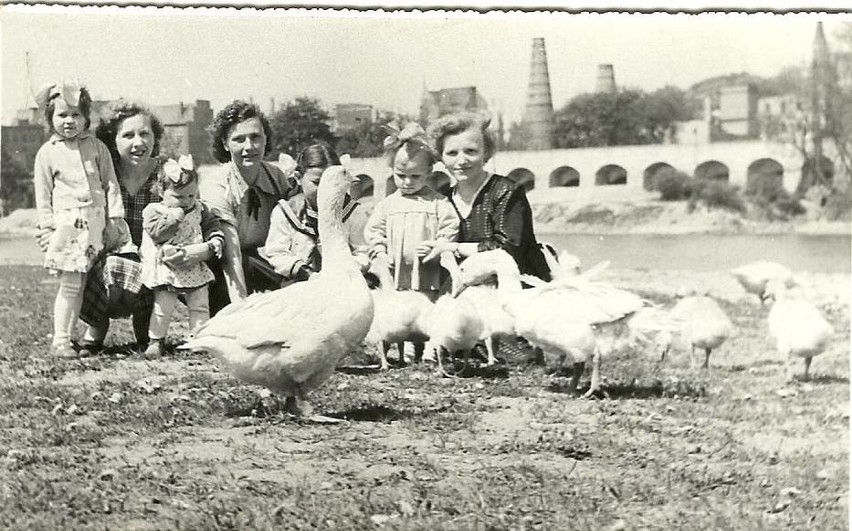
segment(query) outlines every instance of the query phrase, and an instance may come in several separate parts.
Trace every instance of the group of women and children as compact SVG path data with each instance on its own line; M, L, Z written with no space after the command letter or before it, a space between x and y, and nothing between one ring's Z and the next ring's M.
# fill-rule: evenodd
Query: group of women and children
M90 128L91 97L86 88L74 82L59 82L39 94L51 136L36 155L34 175L39 227L38 241L45 253L45 267L58 276L59 286L54 307L53 353L60 357L89 356L101 349L112 318L131 317L137 344L148 358L162 355L170 320L179 298L186 302L191 330L232 301L242 300L249 294L307 280L323 266L318 240L316 192L326 168L342 163L332 148L322 144L310 145L297 156L292 174L265 160L274 140L266 116L254 105L237 99L217 114L211 127L212 151L220 166L201 180L190 154L162 162L158 156L164 129L155 115L139 104L118 100L107 109L92 135ZM508 178L487 172L484 166L496 150L487 118L468 112L441 117L426 131L413 122L400 130L391 127L384 145L397 191L376 203L371 214L356 200L347 196L343 216L353 255L365 271L373 264L389 264L395 290L419 290L436 299L443 285L437 255L450 250L461 260L480 251L503 248L515 259L521 272L549 280L549 271L534 234L531 209L523 189ZM435 163L442 162L453 184L445 195L427 186ZM79 318L88 326L75 351L71 336Z

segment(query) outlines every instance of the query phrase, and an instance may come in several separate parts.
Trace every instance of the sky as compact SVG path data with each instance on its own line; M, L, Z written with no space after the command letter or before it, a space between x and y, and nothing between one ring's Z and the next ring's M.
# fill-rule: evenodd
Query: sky
M850 15L666 14L558 14L506 12L483 14L433 12L428 14L289 10L272 11L196 8L93 8L30 6L5 6L0 12L0 40L2 59L2 120L6 124L17 110L32 103L31 93L55 79L77 77L83 80L97 99L129 98L153 105L208 99L216 111L235 98L250 99L267 109L273 96L279 104L298 96L313 96L329 106L338 103L368 103L382 109L416 114L424 86L431 89L476 85L493 111L502 112L508 120L520 119L526 99L532 38L545 37L554 107L558 108L580 93L593 91L598 64L613 64L617 85L651 91L669 84L684 88L707 77L741 71L769 77L788 65L804 65L809 62L816 21L825 21L830 44L835 27Z

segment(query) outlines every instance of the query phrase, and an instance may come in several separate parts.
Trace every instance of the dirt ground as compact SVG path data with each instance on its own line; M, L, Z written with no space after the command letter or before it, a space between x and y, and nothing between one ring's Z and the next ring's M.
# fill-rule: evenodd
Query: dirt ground
M813 380L784 385L784 365L768 339L765 320L768 309L749 299L725 275L635 271L609 271L609 280L668 304L677 285L710 285L737 327L734 334L711 358L710 372L691 371L685 353L675 353L664 366L640 354L604 360L604 395L588 400L563 392L565 381L518 356L468 378L438 378L431 365L408 366L381 373L371 369L373 349L352 353L329 382L312 396L318 413L347 420L335 425L313 424L286 416L277 400L220 372L216 359L173 351L161 359L145 360L130 348L129 322L115 321L104 355L79 360L56 360L47 355L55 283L38 267L0 266L0 519L0 528L9 529L836 529L848 528L849 300L827 291L821 303L836 332L833 345L813 362ZM842 279L821 278L823 285L834 286ZM174 343L185 329L172 326Z

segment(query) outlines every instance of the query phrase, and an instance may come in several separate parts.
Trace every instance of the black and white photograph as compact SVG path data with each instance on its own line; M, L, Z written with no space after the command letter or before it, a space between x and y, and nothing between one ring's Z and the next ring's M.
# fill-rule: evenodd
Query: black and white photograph
M838 9L770 11L674 7L426 5L67 5L29 3L0 6L1 159L0 212L0 530L668 530L849 529L850 300L852 284L852 13Z

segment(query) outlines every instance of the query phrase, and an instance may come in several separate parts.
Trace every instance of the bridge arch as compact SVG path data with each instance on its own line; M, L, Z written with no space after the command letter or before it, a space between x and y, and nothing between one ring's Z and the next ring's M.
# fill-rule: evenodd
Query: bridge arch
M796 188L796 192L803 195L812 185L817 184L817 179L816 170L817 166L813 158L809 157L803 164L801 174L801 179ZM824 156L821 156L818 168L820 169L823 176L829 184L833 182L834 172L834 165L830 159Z
M657 176L666 173L673 173L676 171L673 166L665 162L657 162L650 165L644 170L643 177L643 188L648 191L654 191L656 188L656 182Z
M518 185L522 185L527 192L535 188L535 174L527 168L516 168L507 174L507 177L512 180Z
M783 180L784 170L782 164L771 158L762 158L752 162L748 167L745 191L748 194L756 194L760 195L766 191L783 189Z
M395 192L397 189L393 176L391 176L387 178L386 184L385 195L388 196Z
M627 185L627 171L622 167L616 164L609 164L600 168L595 175L595 185Z
M374 193L374 181L368 174L360 174L356 176L357 182L354 181L349 194L355 199L367 197L372 197Z
M728 182L730 177L730 173L728 167L724 163L714 160L710 160L699 164L695 169L694 174L694 178L717 181Z
M549 180L549 187L578 187L580 184L580 174L575 168L565 165L557 168L550 173Z

